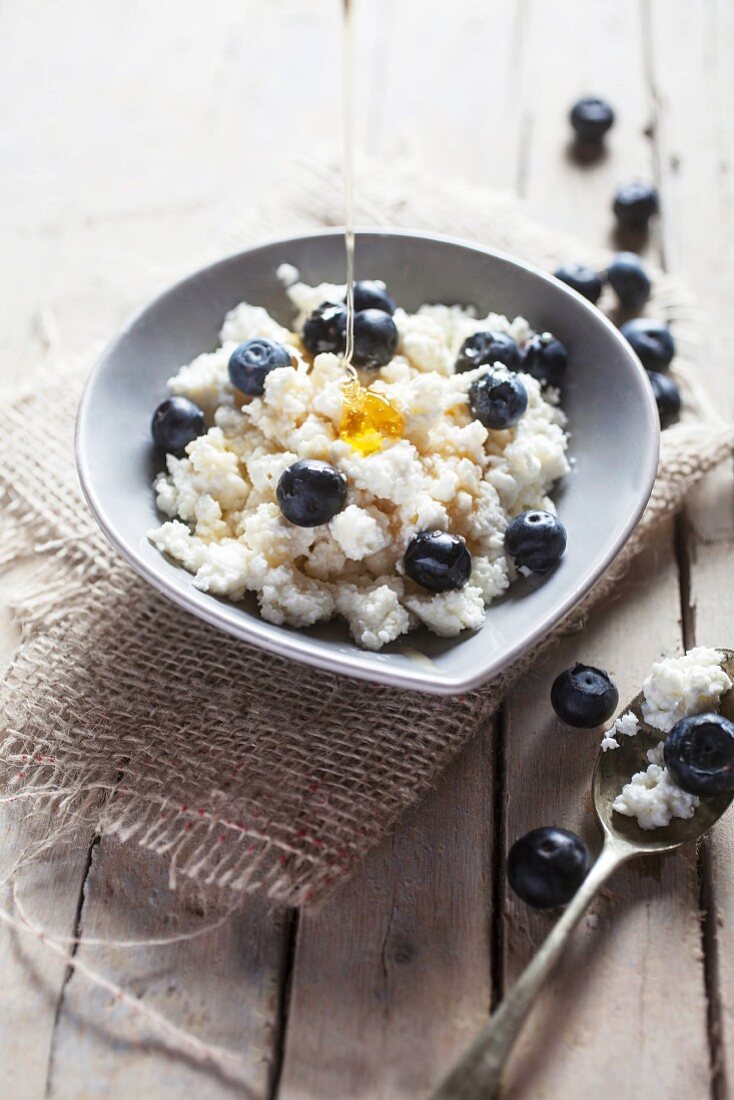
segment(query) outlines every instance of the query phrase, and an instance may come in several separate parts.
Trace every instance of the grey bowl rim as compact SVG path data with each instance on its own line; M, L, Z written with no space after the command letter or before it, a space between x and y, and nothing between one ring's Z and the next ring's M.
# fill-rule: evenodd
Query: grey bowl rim
M393 687L444 696L459 695L491 682L565 618L573 610L614 561L634 531L651 496L659 464L660 446L659 416L650 385L641 385L650 430L648 447L641 468L641 493L638 504L617 536L612 541L594 575L573 590L550 614L546 614L522 640L509 647L493 665L465 677L455 676L432 681L427 672L416 667L393 673L388 661L383 666L367 665L360 649L354 643L354 654L324 655L317 646L311 651L308 636L288 633L275 634L273 625L260 618L230 618L237 605L226 606L213 599L210 604L193 605L185 594L152 567L116 531L94 489L84 447L91 392L108 359L135 325L164 301L208 273L262 251L316 238L344 236L344 226L320 228L263 241L207 264L165 288L134 312L98 356L86 381L78 407L74 437L74 449L77 471L84 499L107 540L128 564L166 598L211 626L282 657L330 672ZM358 242L360 235L420 239L470 250L519 268L526 274L568 295L603 327L630 360L641 382L647 382L645 369L634 351L609 319L582 296L552 275L510 254L451 235L393 227L361 225L354 230Z

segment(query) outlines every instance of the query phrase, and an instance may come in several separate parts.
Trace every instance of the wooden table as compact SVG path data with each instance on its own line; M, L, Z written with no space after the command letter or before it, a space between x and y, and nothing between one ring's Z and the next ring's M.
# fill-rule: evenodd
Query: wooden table
M60 934L80 938L77 955L188 1031L240 1053L247 1066L249 1090L167 1052L143 1022L34 942L0 930L0 1095L10 1098L277 1097L281 1100L423 1097L461 1051L546 933L553 918L525 909L506 891L503 861L506 845L530 827L557 822L597 842L587 791L596 738L559 728L548 706L548 688L557 671L577 658L609 668L627 698L656 654L694 643L732 643L732 484L729 470L711 478L679 521L665 530L609 608L539 664L511 696L499 717L448 770L441 783L322 914L297 917L252 898L221 927L181 945L113 951L92 945L89 938L145 939L205 927L196 899L171 896L161 866L93 832L81 833L21 881L24 903L33 917ZM104 0L5 0L1 8L0 343L4 392L45 360L87 352L157 288L189 268L211 239L306 156L339 138L339 28L337 0ZM375 156L416 158L431 170L518 192L543 220L598 245L611 238L610 196L615 185L638 175L660 186L665 211L649 253L691 283L713 317L703 372L720 406L731 411L734 382L730 299L734 284L734 67L734 6L730 0L456 0L361 0L360 144ZM534 1098L724 1098L734 1077L734 852L730 818L700 848L621 872L594 906L530 1022L512 1064L508 1096ZM567 108L577 95L605 93L620 112L604 161L584 169L568 158ZM37 828L13 807L2 806L2 869ZM7 656L17 639L7 612L1 630Z

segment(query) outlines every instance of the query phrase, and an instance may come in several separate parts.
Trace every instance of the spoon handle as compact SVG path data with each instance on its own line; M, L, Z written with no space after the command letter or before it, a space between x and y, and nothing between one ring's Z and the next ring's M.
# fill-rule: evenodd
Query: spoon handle
M630 856L629 851L608 838L598 858L579 889L542 945L467 1052L432 1095L431 1100L490 1100L499 1094L502 1071L535 997L560 958L571 933L599 888L611 873Z

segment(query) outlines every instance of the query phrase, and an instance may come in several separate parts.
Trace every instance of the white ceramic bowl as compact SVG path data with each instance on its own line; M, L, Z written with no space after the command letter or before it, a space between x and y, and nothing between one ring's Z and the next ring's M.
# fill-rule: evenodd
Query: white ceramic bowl
M153 410L166 395L166 379L198 353L215 347L224 313L242 300L262 305L286 325L292 311L274 272L282 261L297 265L305 282L344 281L344 244L340 230L327 230L253 248L201 270L168 290L134 317L103 354L87 383L78 414L76 448L79 476L88 504L110 542L144 578L184 609L227 632L283 656L352 676L440 694L461 693L495 676L544 635L574 607L618 553L640 517L652 487L658 460L659 433L657 411L644 371L625 341L597 309L555 279L504 255L457 240L415 232L379 230L357 234L357 272L384 279L400 304L411 311L426 302L458 303L525 317L536 331L551 330L568 348L570 358L564 403L569 419L574 469L555 494L560 515L569 532L568 549L558 569L545 579L518 580L504 599L490 606L483 629L446 640L420 630L376 654L357 648L340 621L303 630L271 625L260 618L254 597L236 604L197 591L189 574L159 553L148 541L145 533L160 522L150 484L161 461L153 455L148 431Z

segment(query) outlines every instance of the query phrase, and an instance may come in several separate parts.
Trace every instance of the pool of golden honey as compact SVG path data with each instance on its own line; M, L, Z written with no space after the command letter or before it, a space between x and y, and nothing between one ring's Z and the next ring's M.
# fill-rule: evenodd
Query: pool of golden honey
M350 444L353 449L364 455L368 455L380 450L385 441L401 437L404 430L404 417L389 399L380 394L365 388L355 379L350 379L344 382L343 389L344 393L342 414L339 426L339 438Z

